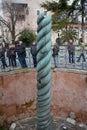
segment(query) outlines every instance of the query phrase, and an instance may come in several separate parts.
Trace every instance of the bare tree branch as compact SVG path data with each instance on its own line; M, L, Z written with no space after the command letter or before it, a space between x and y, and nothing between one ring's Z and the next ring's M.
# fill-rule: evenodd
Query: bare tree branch
M22 31L15 35L15 38L21 34L22 33L24 32Z
M17 18L18 17L17 14L18 16L17 7L14 3L8 2L4 2L3 5L3 10L6 16L7 20L6 20L0 16L0 20L9 30L11 34L13 42L14 40L15 42L15 38L19 35L17 33L16 35L15 26L16 28ZM19 34L20 34L20 33L19 32Z
M8 27L9 30L11 30L9 23L4 19L0 16L0 22L1 22Z

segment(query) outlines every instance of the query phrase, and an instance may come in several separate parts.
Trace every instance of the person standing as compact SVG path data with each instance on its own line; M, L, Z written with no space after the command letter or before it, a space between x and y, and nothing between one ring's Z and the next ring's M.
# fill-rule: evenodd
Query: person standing
M6 56L8 59L8 66L10 66L10 57L9 46L8 46L6 50Z
M10 44L7 50L7 56L9 60L9 66L12 67L16 67L16 50L15 45L11 44Z
M22 41L19 41L18 45L16 46L16 50L18 57L18 59L22 68L26 68L27 66L25 58L26 58L26 50L24 45Z
M68 45L68 49L69 59L69 63L75 63L74 57L75 55L75 46L73 44L72 40L70 40Z
M81 56L83 58L83 62L87 61L86 60L84 53L84 46L85 48L83 41L80 45L80 55L77 61L78 62L80 62Z
M0 59L2 63L2 69L5 69L5 67L8 67L6 63L5 57L5 53L6 49L4 48L2 44L0 44Z
M58 56L59 48L57 44L55 43L53 47L53 54L52 54L54 62L55 67L58 67Z
M31 52L33 60L34 67L38 66L37 65L37 45L36 41L33 41L31 47Z

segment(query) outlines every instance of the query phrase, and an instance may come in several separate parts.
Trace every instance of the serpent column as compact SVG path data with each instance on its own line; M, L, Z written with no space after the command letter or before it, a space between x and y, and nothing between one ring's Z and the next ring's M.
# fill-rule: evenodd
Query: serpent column
M37 33L37 130L49 130L51 129L50 125L51 127L50 115L50 111L51 95L51 55L52 57L51 50L51 16L44 16L44 13L40 13L38 16L37 22L38 26Z

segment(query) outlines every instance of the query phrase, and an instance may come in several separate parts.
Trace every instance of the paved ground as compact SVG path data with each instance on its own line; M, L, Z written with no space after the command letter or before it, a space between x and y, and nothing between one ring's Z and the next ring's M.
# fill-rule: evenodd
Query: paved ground
M79 127L79 124L76 123L76 125L74 125L68 122L66 122L66 119L57 117L53 119L52 120L52 124L51 122L52 126L52 129L50 130L64 130L63 127L64 126L68 127L67 128L67 130L87 130L87 126L82 124L81 123ZM21 120L16 122L17 125L15 130L37 130L36 118L25 118L27 119L23 119Z

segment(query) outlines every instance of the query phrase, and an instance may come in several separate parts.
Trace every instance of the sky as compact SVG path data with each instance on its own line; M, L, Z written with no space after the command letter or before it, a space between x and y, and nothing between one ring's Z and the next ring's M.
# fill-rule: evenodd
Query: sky
M0 16L1 14L2 16L2 12L0 8ZM1 8L1 1L3 0L0 0L0 6Z
M72 3L73 1L74 0L69 0L69 3ZM60 0L53 0L57 2Z

